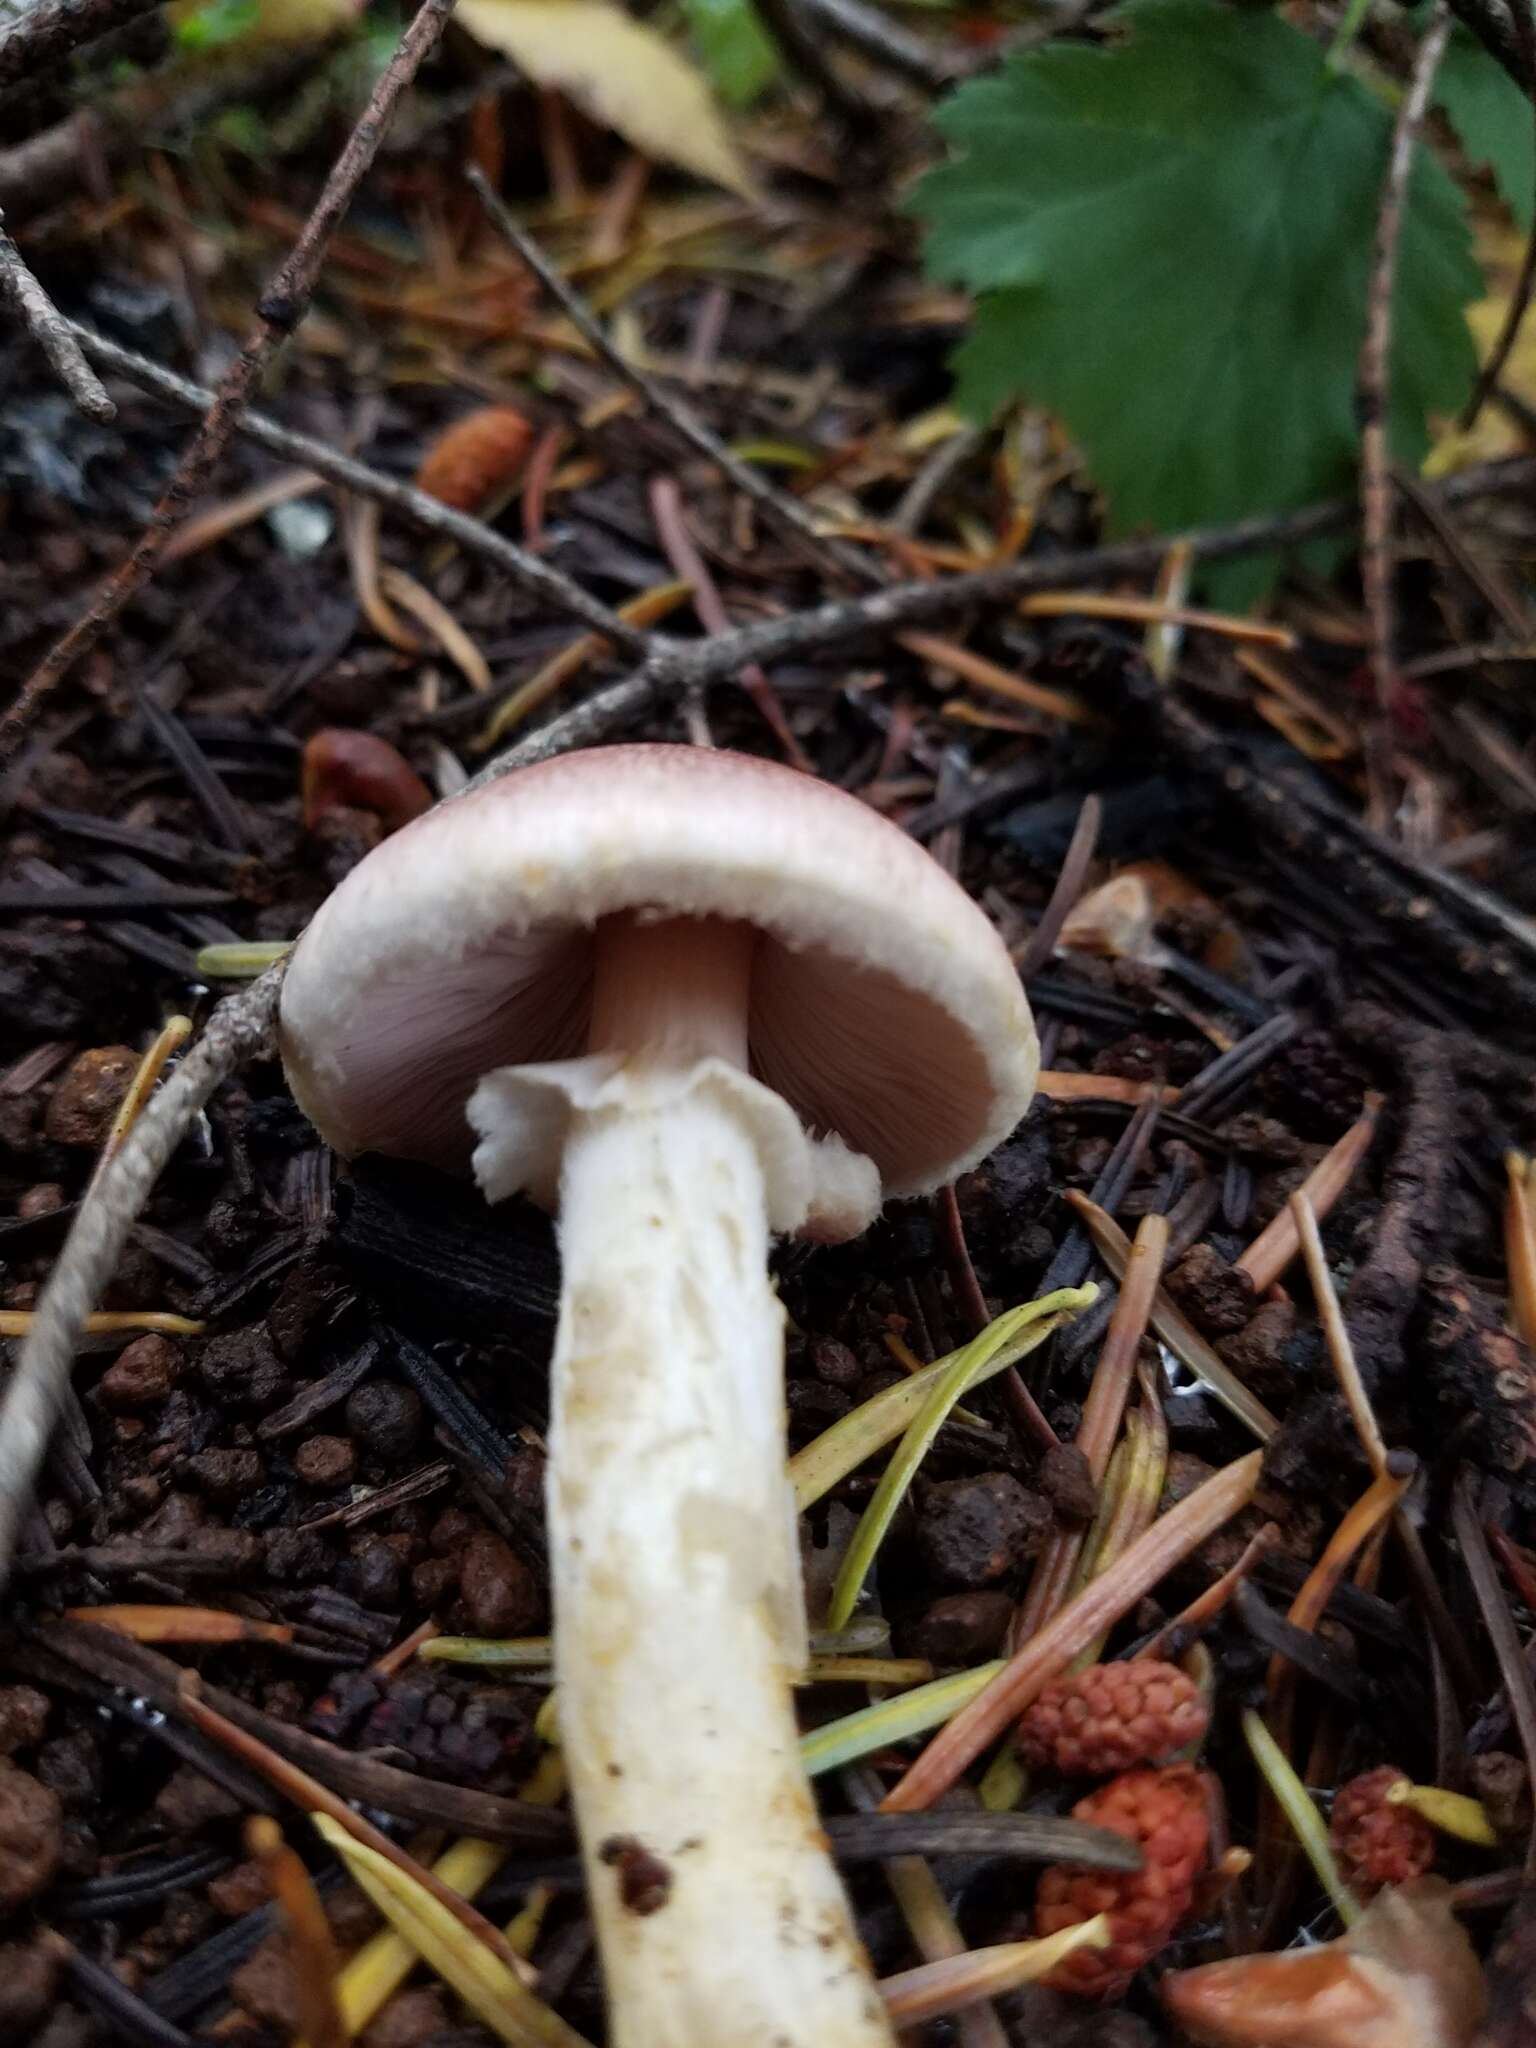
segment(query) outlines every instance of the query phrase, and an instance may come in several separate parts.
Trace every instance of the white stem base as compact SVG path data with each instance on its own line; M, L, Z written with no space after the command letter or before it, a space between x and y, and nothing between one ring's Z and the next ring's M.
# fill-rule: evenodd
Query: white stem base
M767 1280L768 1218L763 1169L737 1084L703 1070L683 1092L664 1086L650 1105L644 1074L626 1076L626 1106L575 1112L566 1137L561 1190L562 1310L555 1362L549 1505L560 1723L608 1990L612 2048L887 2048L894 2038L827 1850L799 1758L787 1648L804 1633L798 1560L784 1465L781 1311Z

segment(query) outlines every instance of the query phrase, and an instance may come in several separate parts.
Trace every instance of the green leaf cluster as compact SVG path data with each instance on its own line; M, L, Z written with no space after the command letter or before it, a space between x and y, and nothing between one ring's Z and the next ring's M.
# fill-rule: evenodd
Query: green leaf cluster
M1109 18L1116 34L1107 45L1049 44L954 92L936 117L953 155L920 184L914 208L927 225L930 269L977 294L974 324L955 361L960 405L978 419L1021 395L1061 416L1107 496L1112 528L1177 529L1294 508L1350 486L1358 447L1354 395L1379 201L1393 114L1358 78L1329 66L1323 48L1276 13L1206 0L1132 0ZM1397 459L1416 464L1426 448L1428 416L1456 408L1476 368L1463 307L1481 291L1461 194L1437 159L1419 150L1405 210L1395 307L1390 432Z

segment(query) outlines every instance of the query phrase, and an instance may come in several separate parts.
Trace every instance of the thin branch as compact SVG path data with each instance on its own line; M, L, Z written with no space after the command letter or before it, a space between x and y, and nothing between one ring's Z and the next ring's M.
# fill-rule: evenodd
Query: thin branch
M54 306L4 227L4 215L0 212L0 298L6 299L30 332L77 407L89 417L105 422L114 419L117 410L83 355L66 322Z
M35 0L24 14L0 35L0 92L14 86L28 75L59 63L87 44L158 7L162 0Z
M269 281L256 306L257 323L222 382L198 432L192 438L135 547L97 591L85 613L40 662L0 722L0 760L9 760L36 711L68 671L98 640L154 570L164 544L194 498L205 487L267 365L307 312L330 240L376 154L399 99L440 36L454 0L423 0L350 135L292 252Z
M1395 629L1390 551L1394 502L1390 466L1390 359L1397 265L1409 178L1435 78L1449 38L1452 19L1443 0L1439 0L1431 24L1418 46L1408 88L1397 113L1379 205L1365 329L1358 365L1357 405L1361 428L1362 578L1371 633L1371 655L1377 706L1382 715L1391 712L1399 690L1394 657Z
M511 581L558 610L583 622L632 657L644 656L650 646L646 637L569 577L482 522L315 439L288 429L261 413L245 411L236 424L236 432L279 456L308 468L338 486L390 509L423 531L449 539L503 571ZM86 354L149 392L187 411L201 413L213 402L214 393L75 323L65 323Z
M867 584L881 580L877 566L855 551L821 534L810 512L735 454L686 402L667 391L661 381L635 366L619 351L586 302L515 219L477 166L468 166L465 175L491 222L559 305L577 331L599 357L683 441L718 467L734 486L753 501L776 526L798 542L809 547L819 561Z
M1527 238L1518 279L1506 308L1499 335L1480 373L1460 422L1463 430L1471 429L1487 399L1497 385L1514 346L1536 283L1536 223ZM1519 48L1524 90L1536 111L1536 0L1507 0Z
M999 608L1035 589L1155 573L1170 544L1165 536L1052 557L1034 558L966 575L900 585L745 627L695 643L655 639L645 663L528 735L486 765L468 786L479 788L503 775L581 746L602 743L676 691L729 676L750 660L763 663L830 650L860 637L889 635L907 624L938 621L974 608ZM1337 501L1278 518L1267 516L1184 536L1193 554L1206 561L1228 560L1272 548L1293 546L1347 528L1358 515L1357 503ZM1470 467L1433 488L1435 501L1448 508L1487 495L1525 496L1536 483L1536 458L1517 457Z
M0 1401L0 1587L8 1574L18 1532L55 1425L84 1323L111 1277L129 1233L162 1170L214 1089L246 1060L271 1048L282 975L281 964L216 1007L199 1041L143 1111L123 1145L82 1200L61 1253L40 1298L14 1372Z

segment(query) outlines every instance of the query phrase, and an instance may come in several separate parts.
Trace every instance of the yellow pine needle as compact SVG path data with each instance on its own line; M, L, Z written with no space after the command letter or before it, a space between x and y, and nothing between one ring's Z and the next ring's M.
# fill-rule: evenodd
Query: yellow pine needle
M999 1659L940 1679L823 1725L801 1739L801 1758L808 1775L817 1776L941 1725L985 1688L1004 1667Z
M190 1336L200 1334L205 1326L201 1321L166 1312L133 1311L129 1312L94 1312L85 1319L83 1328L86 1335L114 1334L128 1331ZM34 1319L32 1311L0 1310L0 1338L23 1338L30 1332Z
M387 599L391 599L429 631L447 656L452 660L475 692L483 695L493 687L490 669L481 651L453 614L441 601L404 571L386 563L380 570L380 587Z
M896 1364L910 1376L917 1376L925 1370L923 1362L905 1341L895 1332L885 1332L883 1336L883 1341ZM984 1420L971 1411L957 1405L953 1411L953 1419L975 1426L985 1426Z
M311 1821L327 1844L344 1863L351 1878L404 1939L491 2032L510 2048L587 2048L584 2038L524 1986L507 1964L473 1936L428 1891L389 1860L355 1838L325 1813L312 1813Z
M438 1637L423 1645L418 1655L428 1661L442 1661L488 1668L549 1669L554 1655L551 1638L497 1640L466 1637ZM811 1655L800 1684L862 1683L904 1686L926 1683L934 1677L934 1667L928 1660L836 1653Z
M418 1951L391 1926L365 1942L337 1976L336 2001L349 2039L363 2032L421 1961ZM499 1868L508 1853L505 1846L471 1837L453 1843L432 1866L434 1876L462 1898L472 1900ZM295 2048L316 2048L312 2042L295 2044Z
M1295 633L1288 629L1247 618L1149 599L1085 591L1034 594L1021 599L1018 610L1025 616L1087 616L1210 631L1236 641L1293 650L1297 644Z
M1504 1217L1504 1226L1511 1320L1525 1344L1536 1347L1536 1211L1533 1207L1531 1161L1523 1155L1512 1150L1504 1157L1508 1179Z
M211 980L239 980L255 978L282 959L292 946L292 941L271 942L238 942L208 945L198 950L194 957L198 976Z
M1028 1792L1030 1781L1029 1772L1023 1763L1013 1739L1009 1738L1000 1746L984 1774L978 1789L978 1795L983 1809L992 1812L1008 1812L1018 1807Z
M553 1657L552 1639L547 1636L513 1639L483 1639L474 1637L441 1635L424 1642L416 1653L421 1659L482 1666L545 1669L551 1665Z
M193 1029L190 1017L178 1014L168 1018L143 1057L111 1123L93 1174L93 1180L99 1177L103 1169L119 1150L154 1090L170 1058L189 1038Z
M1277 1806L1284 1814L1345 1927L1353 1926L1360 1916L1361 1907L1344 1882L1332 1852L1328 1832L1317 1807L1260 1715L1251 1708L1243 1712L1243 1730L1254 1760Z
M524 1907L507 1925L504 1931L509 1946L520 1956L526 1959L530 1956L543 1925L549 1907L556 1895L552 1887L542 1884L531 1885Z
M475 751L488 751L575 675L588 663L606 652L609 644L601 635L591 631L578 637L543 664L539 670L497 707L473 743ZM627 624L645 626L656 624L692 596L691 582L674 581L652 587L619 607L616 615Z
M1066 1957L1083 1948L1105 1948L1112 1938L1108 1917L1100 1914L1048 1937L975 1950L924 1964L881 1981L879 1988L891 2019L904 2030L987 1999L1001 1996L1047 1976Z
M1476 1846L1496 1849L1499 1845L1499 1837L1482 1802L1472 1797L1436 1787L1416 1785L1405 1779L1388 1788L1385 1801L1390 1805L1407 1807L1440 1831Z
M834 1424L789 1460L788 1470L798 1511L804 1512L847 1475L907 1429L962 1353L953 1351L896 1386L887 1388ZM1072 1314L1096 1298L1096 1288L1061 1291L1070 1306L1017 1329L973 1371L965 1392L984 1383L1037 1348Z
M835 1630L847 1624L880 1546L920 1465L949 1415L978 1372L1013 1338L1032 1325L1088 1306L1097 1296L1096 1288L1062 1289L1000 1316L969 1344L954 1354L944 1374L934 1383L886 1467L847 1548L831 1593L826 1626Z

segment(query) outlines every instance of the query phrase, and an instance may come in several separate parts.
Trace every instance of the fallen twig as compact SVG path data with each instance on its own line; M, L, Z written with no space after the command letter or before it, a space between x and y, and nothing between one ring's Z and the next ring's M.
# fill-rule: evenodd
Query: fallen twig
M0 1587L8 1574L19 1528L53 1430L77 1345L89 1315L111 1276L130 1230L159 1175L205 1102L228 1074L270 1046L282 976L280 965L215 1008L200 1040L142 1112L119 1151L92 1186L89 1199L83 1200L33 1316L14 1372L0 1404Z
M294 248L269 281L258 300L256 324L222 382L198 432L193 436L136 545L97 591L86 611L40 662L0 721L0 760L9 760L37 709L72 666L96 642L154 570L163 545L195 496L205 487L267 365L308 309L329 243L376 154L399 98L440 36L454 0L423 0L344 146Z
M259 412L244 411L236 422L236 431L283 458L303 465L328 481L395 512L425 532L448 539L500 569L520 587L596 630L633 658L647 651L647 638L567 576L480 521L317 440L284 427ZM213 404L216 394L77 324L66 323L86 355L120 373L146 391L188 411L203 412Z
M64 60L92 41L158 7L162 0L35 0L20 17L0 35L0 92L15 85L26 76Z
M1399 687L1394 658L1395 632L1390 551L1393 505L1388 426L1390 407L1390 358L1397 265L1408 183L1433 84L1450 34L1451 16L1443 0L1438 0L1430 25L1418 46L1408 88L1398 109L1378 213L1366 320L1357 373L1357 407L1361 428L1362 579L1371 636L1371 657L1378 713L1391 714Z
M117 409L86 360L67 323L58 312L4 227L4 215L0 212L0 292L28 329L77 407L90 417L104 422L114 419ZM6 40L0 40L0 79L3 75Z

